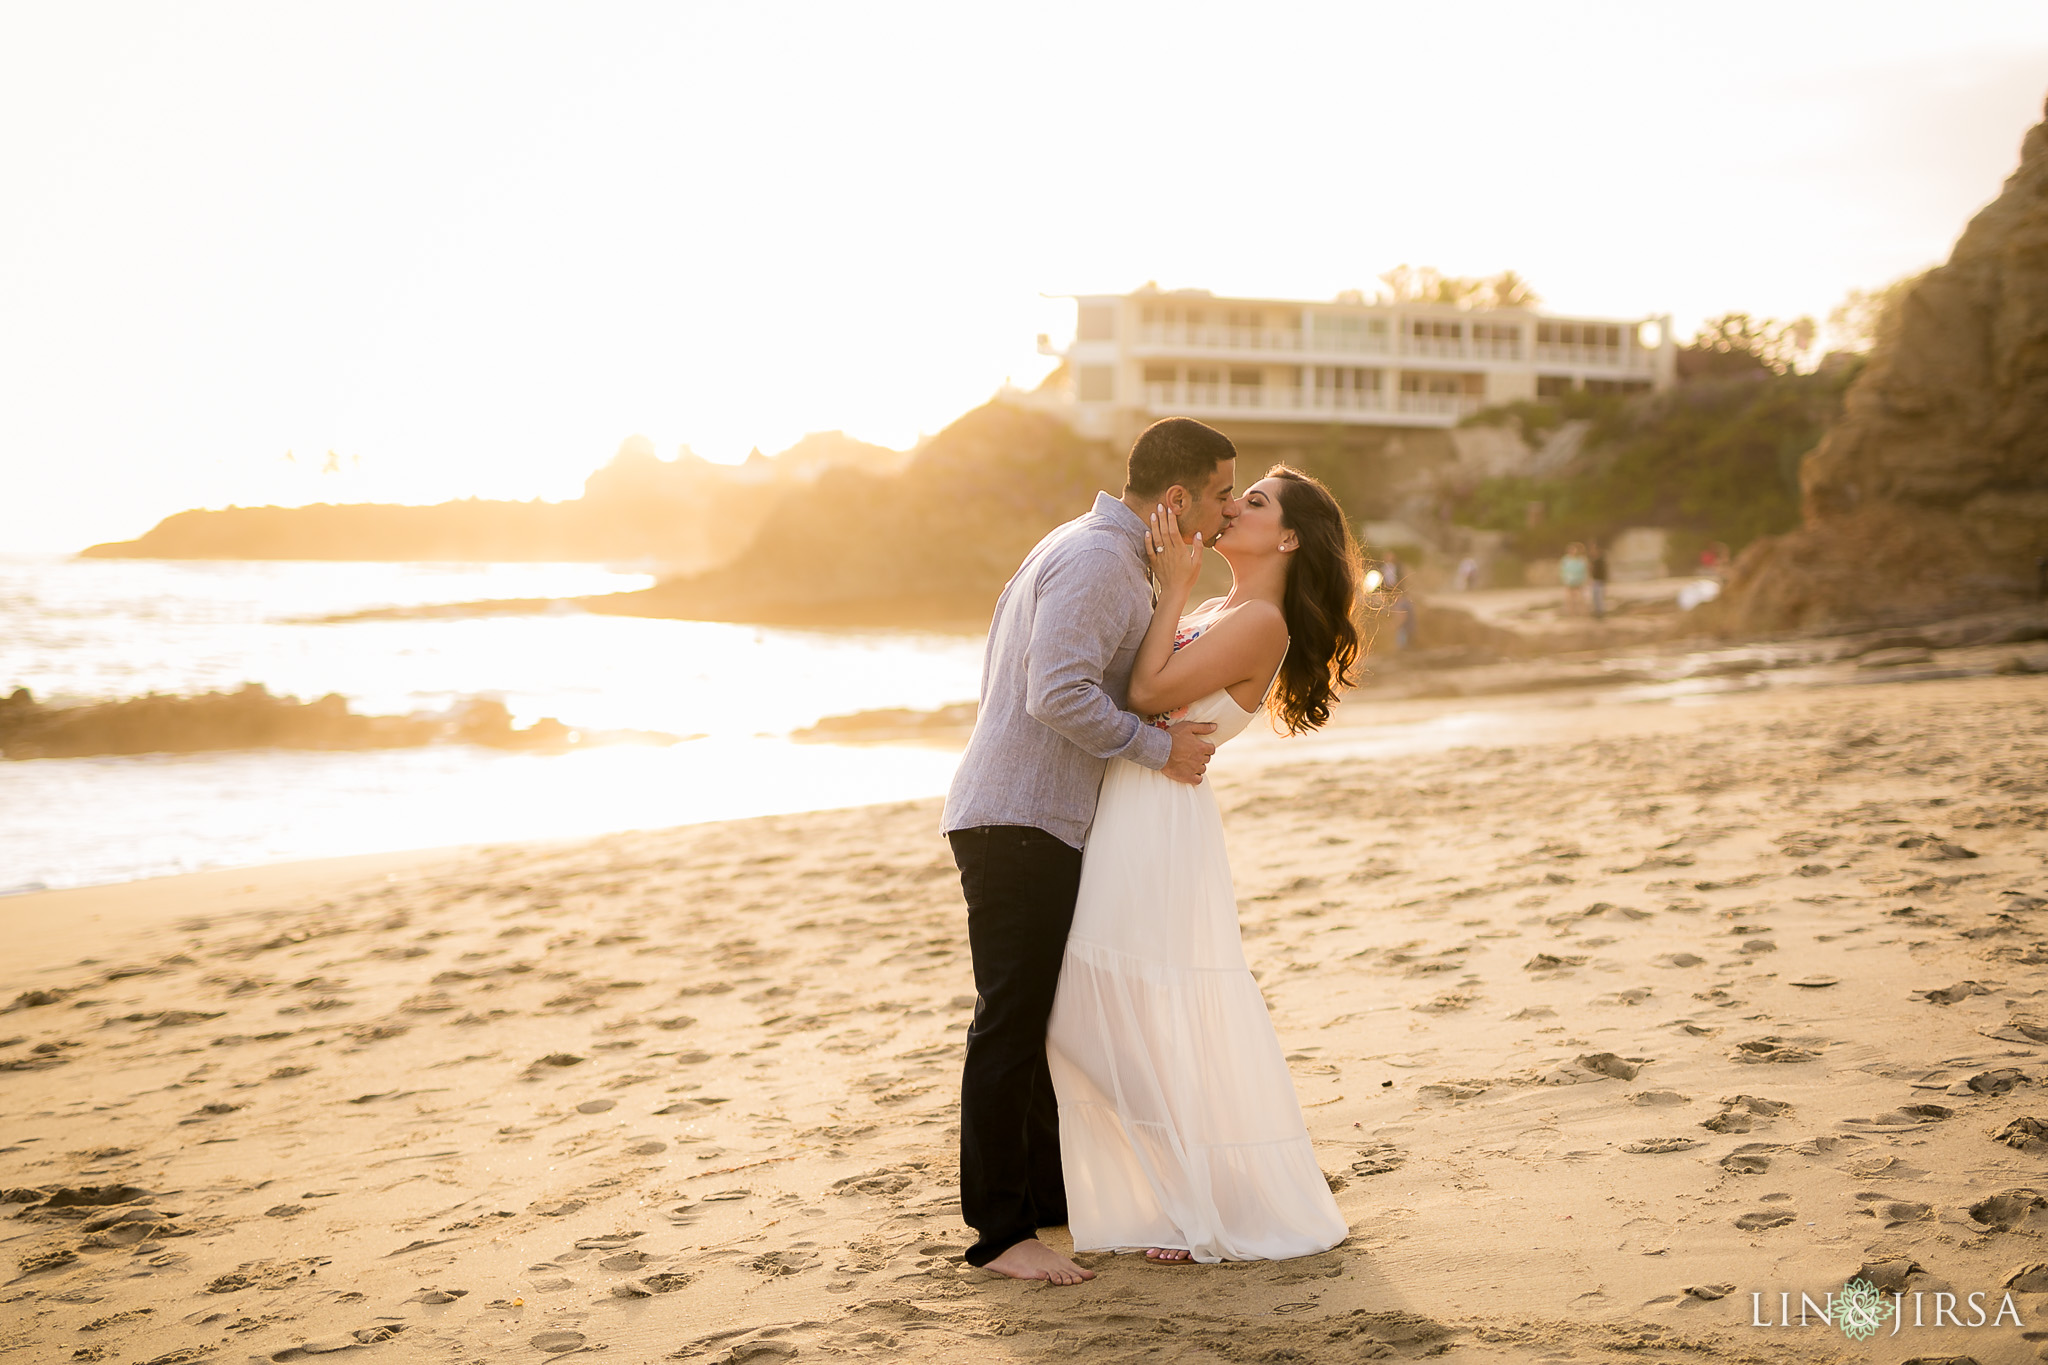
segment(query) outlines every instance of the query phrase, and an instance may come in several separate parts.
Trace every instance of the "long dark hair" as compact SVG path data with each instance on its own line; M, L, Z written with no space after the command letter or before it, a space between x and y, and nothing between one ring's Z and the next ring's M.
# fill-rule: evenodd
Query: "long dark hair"
M1360 550L1341 508L1326 486L1310 475L1278 463L1265 476L1279 481L1281 525L1295 532L1300 545L1293 552L1281 609L1291 639L1267 708L1290 735L1318 729L1328 722L1337 689L1355 685L1360 642L1353 614L1362 578Z

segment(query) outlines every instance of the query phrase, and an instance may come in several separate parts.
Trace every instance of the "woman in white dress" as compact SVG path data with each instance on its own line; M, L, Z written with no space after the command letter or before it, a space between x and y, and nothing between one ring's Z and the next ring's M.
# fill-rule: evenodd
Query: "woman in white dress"
M1348 1235L1312 1149L1281 1047L1243 952L1219 809L1209 785L1186 786L1127 760L1110 762L1084 853L1078 899L1049 1028L1048 1061L1056 1092L1070 1228L1076 1250L1147 1248L1151 1260L1209 1262L1293 1257L1327 1250ZM1278 465L1245 493L1242 512L1216 540L1234 575L1230 594L1182 615L1202 558L1200 538L1187 545L1165 508L1153 516L1151 561L1161 594L1130 682L1130 708L1161 719L1214 722L1217 745L1240 732L1262 707L1291 734L1326 724L1337 688L1349 682L1360 644L1350 615L1360 579L1358 550L1337 502L1319 482Z

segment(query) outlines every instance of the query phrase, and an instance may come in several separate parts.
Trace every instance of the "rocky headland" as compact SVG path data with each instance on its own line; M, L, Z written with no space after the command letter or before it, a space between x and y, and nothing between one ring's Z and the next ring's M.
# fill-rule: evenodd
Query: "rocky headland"
M797 625L985 627L996 596L1026 552L1048 529L1086 510L1097 490L1122 487L1122 457L1105 443L1083 439L1047 411L998 398L962 416L921 447L901 474L877 474L850 467L828 469L812 483L786 493L743 551L728 562L705 573L669 579L645 591L581 599L584 607L601 613Z
M1757 542L1740 556L1718 615L1724 632L1747 634L1880 621L1930 618L2039 600L2048 587L2048 371L2048 122L2026 135L2020 165L1996 200L1973 218L1946 264L1927 273L1905 295L1845 401L1845 414L1802 465L1803 524L1791 533Z
M830 432L812 434L775 457L756 454L741 466L718 465L685 451L674 460L661 460L646 437L630 437L610 462L587 478L581 498L562 502L467 499L426 506L372 504L242 507L178 512L136 540L91 546L83 555L101 558L387 561L655 563L691 572L725 561L744 548L786 490L807 486L831 470L854 469L877 473L900 469L907 455Z

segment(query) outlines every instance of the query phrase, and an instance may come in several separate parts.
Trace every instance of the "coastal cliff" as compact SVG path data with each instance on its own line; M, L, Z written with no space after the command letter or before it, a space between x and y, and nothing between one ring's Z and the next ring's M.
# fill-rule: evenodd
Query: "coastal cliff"
M235 507L174 513L137 540L91 546L82 554L95 558L618 563L649 561L698 572L733 557L748 543L781 495L843 468L878 473L900 469L907 455L830 432L814 433L775 457L756 454L741 466L718 465L685 451L675 460L661 460L645 437L628 438L610 462L587 478L581 498L564 502L464 500L425 506L378 504L321 504L299 507Z
M2048 556L2048 122L2028 132L2019 166L1997 199L1973 218L1946 264L1925 274L1901 300L1867 366L1846 394L1844 415L1803 462L1802 526L1754 544L1738 559L1719 615L1725 632L1743 634L1915 619L2005 607L2033 600L2043 591L2041 557Z
M1104 443L1085 440L1049 413L998 399L960 417L922 447L902 475L878 475L847 467L827 469L813 484L788 492L740 555L710 572L667 580L645 591L582 599L589 610L612 614L808 625L986 625L990 607L1021 559L1048 529L1086 510L1097 490L1122 488L1123 458Z

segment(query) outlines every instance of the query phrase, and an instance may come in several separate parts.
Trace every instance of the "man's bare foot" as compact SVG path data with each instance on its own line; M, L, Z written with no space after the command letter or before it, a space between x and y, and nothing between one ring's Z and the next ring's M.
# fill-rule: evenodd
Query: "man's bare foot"
M1039 1240L1032 1238L1016 1243L986 1265L984 1269L1012 1278L1031 1280L1045 1280L1055 1285L1073 1285L1095 1278L1095 1273L1076 1264Z
M1150 1248L1145 1254L1147 1260L1155 1262L1170 1263L1183 1263L1191 1260L1191 1252L1185 1249L1169 1248Z

